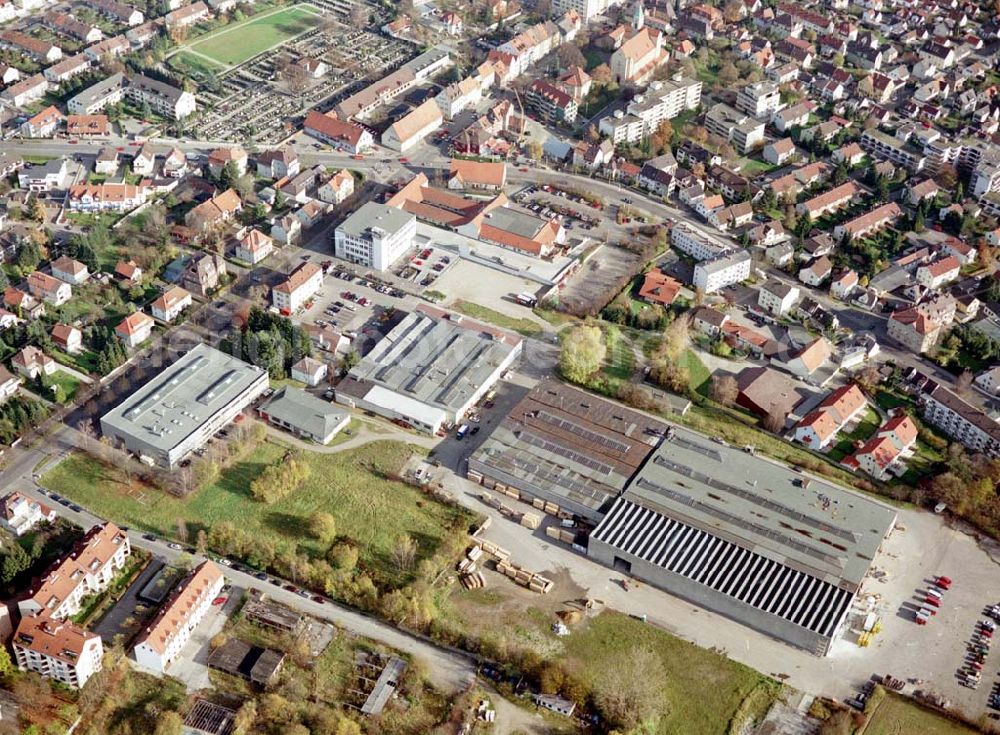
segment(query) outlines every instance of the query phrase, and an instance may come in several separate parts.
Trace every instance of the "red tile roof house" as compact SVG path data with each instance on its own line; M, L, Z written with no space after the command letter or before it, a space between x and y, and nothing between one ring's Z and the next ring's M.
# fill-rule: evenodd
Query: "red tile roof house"
M143 274L142 270L135 262L131 261L121 261L116 265L115 274L121 281L134 284L140 282Z
M44 304L30 294L9 285L4 291L4 305L16 311L21 318L39 318L45 314L45 309Z
M935 289L958 278L960 274L961 264L955 256L949 255L929 264L921 266L917 269L916 276L917 282L929 289Z
M905 470L904 460L908 455L908 451L916 441L918 431L912 419L905 415L899 415L886 422L875 435L862 445L854 454L843 461L844 465L855 470L859 469L880 480L888 480L890 475L901 475Z
M39 374L50 375L56 371L57 366L54 360L37 347L28 345L12 357L12 366L16 372L31 380L35 379Z
M676 298L681 287L681 283L663 273L658 268L654 268L645 274L645 279L639 291L639 298L649 303L665 306L670 306Z
M32 296L57 306L64 304L72 297L72 288L69 284L53 276L35 271L28 275L27 282Z
M82 333L78 328L68 325L59 323L53 326L51 333L53 343L68 354L75 354L81 351L82 347Z
M794 440L814 449L821 449L828 445L831 440L864 409L867 404L866 398L857 385L852 383L832 391L817 407L800 421L795 430Z
M189 292L177 285L168 289L151 303L151 312L155 318L168 323L173 321L183 310L191 305L193 298Z
M146 341L150 337L155 323L152 317L142 312L134 312L119 323L115 329L116 334L120 340L128 346L134 348Z

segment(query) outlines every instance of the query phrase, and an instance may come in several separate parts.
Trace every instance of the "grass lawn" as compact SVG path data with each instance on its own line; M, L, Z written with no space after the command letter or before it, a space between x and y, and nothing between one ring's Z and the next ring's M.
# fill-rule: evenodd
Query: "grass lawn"
M263 18L252 18L243 23L227 25L219 31L195 42L190 47L200 53L225 65L235 65L243 62L282 42L315 28L317 14L313 9L306 6L292 6Z
M213 73L218 73L224 71L225 67L203 56L186 51L183 51L169 58L168 65L180 71L186 72L190 72L203 78Z
M475 303L462 300L458 300L451 306L457 311L470 317L490 323L498 327L516 332L524 336L531 337L539 335L542 331L542 327L534 321L526 318L519 318L511 317L484 306Z
M629 381L634 371L635 356L629 341L623 337L622 333L617 327L608 325L605 330L605 335L607 350L606 364L603 371L608 378L618 381Z
M285 446L268 440L223 473L215 483L183 499L126 480L115 471L83 454L73 454L44 475L41 484L120 524L174 538L178 519L184 519L192 539L198 530L226 520L283 548L315 555L326 551L303 531L310 514L320 510L336 516L338 536L352 540L359 548L362 564L378 583L389 583L394 575L390 552L398 536L407 532L418 544L421 558L432 554L450 527L472 521L468 513L431 501L415 488L383 478L397 471L414 452L422 451L399 442L375 442L341 454L301 453L312 471L303 486L273 506L257 502L250 496L249 485L267 466L281 461L287 451Z
M711 375L708 369L693 350L687 349L678 361L678 366L688 370L691 389L702 394L707 396L710 386L710 379Z
M839 462L846 456L854 451L854 441L865 441L875 434L880 424L880 417L873 408L867 407L861 419L851 432L841 433L835 446L829 450L828 455L832 459Z
M865 735L896 735L900 733L921 733L921 735L974 735L978 730L946 718L906 698L888 693L870 717L869 723L865 731Z
M67 372L62 370L56 370L49 378L53 384L59 385L65 394L67 403L72 402L77 390L81 384L81 381Z
M740 168L740 173L748 177L753 177L763 173L766 173L777 168L773 164L753 159L744 158L739 160Z
M641 649L652 649L662 660L665 673L666 689L658 725L650 734L718 735L739 730L729 730L729 724L739 709L756 719L764 714L780 691L780 684L747 667L732 661L719 654L674 637L652 626L618 613L605 612L564 639L566 667L576 671L587 681L598 682L607 674L606 664L611 656Z

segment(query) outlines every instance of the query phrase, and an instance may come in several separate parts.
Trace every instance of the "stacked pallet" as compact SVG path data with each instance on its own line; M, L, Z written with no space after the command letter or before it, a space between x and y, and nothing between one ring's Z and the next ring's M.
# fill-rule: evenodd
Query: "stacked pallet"
M502 561L497 564L497 570L517 583L534 591L544 594L549 592L554 584L551 581L534 572L530 571L508 561Z
M494 543L484 539L480 539L475 542L478 547L482 549L483 553L487 554L495 559L499 562L505 562L509 560L510 556L510 552Z
M540 524L540 518L538 515L531 513L522 513L520 520L520 525L532 530L537 529Z
M558 526L550 526L546 528L546 535L563 543L570 544L574 543L576 536L576 530L572 529L562 528Z
M486 583L485 578L481 571L477 571L471 573L460 575L460 583L467 589L477 589L485 587Z

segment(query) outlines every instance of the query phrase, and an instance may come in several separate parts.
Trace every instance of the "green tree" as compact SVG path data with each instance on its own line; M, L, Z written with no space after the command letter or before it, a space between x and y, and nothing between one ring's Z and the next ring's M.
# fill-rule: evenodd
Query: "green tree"
M324 545L331 543L336 536L337 532L337 526L335 517L328 512L318 511L311 515L308 522L310 534Z
M564 378L572 382L583 383L601 368L605 360L607 349L601 329L593 325L581 325L572 328L568 331L563 339L560 357L560 371Z
M0 678L7 679L17 671L17 669L12 660L6 646L0 646Z
M31 564L31 560L29 556L21 546L16 543L12 543L9 548L5 550L0 567L0 580L4 585L8 584L18 575L29 568ZM23 425L25 420L21 419L21 421L15 420L15 429Z
M241 175L239 169L234 161L230 160L224 166L220 174L219 180L220 186L224 189L235 188L236 185Z

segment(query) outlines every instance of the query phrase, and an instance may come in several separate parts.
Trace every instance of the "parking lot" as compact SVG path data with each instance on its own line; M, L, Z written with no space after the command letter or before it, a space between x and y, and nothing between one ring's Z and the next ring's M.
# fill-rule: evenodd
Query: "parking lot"
M378 322L380 315L392 309L411 310L417 302L416 297L407 294L381 280L365 278L365 274L345 268L339 260L333 271L324 277L324 287L314 299L310 307L296 316L303 322L328 326L343 333L360 334L366 327ZM363 353L362 342L354 347Z
M392 272L401 279L412 283L423 288L438 288L434 285L436 280L453 266L460 259L453 253L429 246L417 249L411 253L401 257L393 267Z

